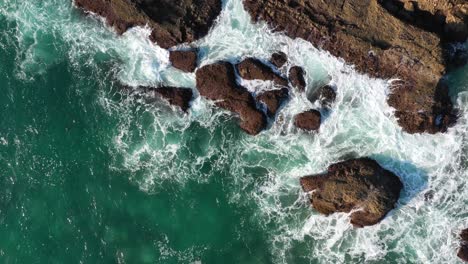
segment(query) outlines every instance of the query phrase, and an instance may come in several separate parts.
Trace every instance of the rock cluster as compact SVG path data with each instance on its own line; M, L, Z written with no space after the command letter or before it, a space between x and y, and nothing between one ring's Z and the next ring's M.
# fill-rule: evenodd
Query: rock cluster
M355 226L360 227L372 225L376 224L384 218L389 211L393 209L399 198L400 192L403 186L400 180L396 175L380 166L376 161L366 158L359 158L346 161L331 165L325 174L302 177L300 182L304 191L309 193L310 201L313 207L320 213L327 215L337 212L343 212L350 213L351 223Z
M433 133L446 131L455 121L453 106L448 95L448 87L440 82L448 66L443 44L452 39L465 40L466 22L466 0L422 0L416 1L394 0L343 0L331 1L309 0L244 0L244 6L255 21L265 21L278 31L284 32L292 38L302 38L327 51L336 56L344 58L347 62L355 65L357 70L375 77L390 79L402 79L393 86L393 92L388 101L391 106L395 108L399 124L409 133L429 132ZM443 27L439 30L429 30L425 25L432 25L439 14L446 14L440 17L440 23ZM401 8L410 12L415 12L421 15L414 16L410 13L405 15ZM418 17L412 20L403 17Z

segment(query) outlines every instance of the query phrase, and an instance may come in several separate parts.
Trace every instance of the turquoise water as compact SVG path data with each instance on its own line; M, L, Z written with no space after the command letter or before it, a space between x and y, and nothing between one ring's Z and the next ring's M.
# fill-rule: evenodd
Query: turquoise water
M339 60L301 40L292 40L280 34L273 34L263 25L252 25L239 0L227 0L218 23L209 35L197 43L203 52L202 65L222 59L235 61L246 56L267 58L276 50L286 51L294 63L307 68L309 86L331 79L339 89L337 103L325 120L319 134L311 135L297 132L291 124L291 116L313 106L302 94L295 94L281 112L282 120L257 137L247 136L239 130L234 119L226 112L214 108L210 102L197 98L189 114L185 115L160 102L151 104L143 97L122 89L120 85L176 85L194 88L194 75L180 73L168 65L168 53L146 40L149 30L142 28L133 29L119 38L97 18L83 15L67 0L0 0L0 214L0 263L443 263L456 263L457 233L468 224L468 192L466 186L468 162L467 133L468 103L468 67L449 75L453 97L461 114L460 122L445 135L409 135L401 131L386 102L389 82L370 78L359 74ZM310 208L298 182L300 176L324 171L329 164L354 156L370 156L401 176L405 186L398 207L379 225L362 229L351 228L346 213L326 217L319 215ZM244 82L253 92L263 88L254 82ZM424 194L431 189L435 198L425 202Z

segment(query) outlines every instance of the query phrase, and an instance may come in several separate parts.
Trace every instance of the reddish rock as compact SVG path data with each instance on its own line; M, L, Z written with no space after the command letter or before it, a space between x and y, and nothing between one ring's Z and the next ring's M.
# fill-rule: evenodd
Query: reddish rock
M196 75L197 88L201 96L214 101L217 106L239 114L241 120L240 127L249 134L255 135L261 132L267 125L267 120L265 114L256 107L256 103L252 95L246 88L239 85L236 81L235 70L233 64L226 62L220 62L205 66L197 70Z
M194 72L197 67L198 58L198 54L197 50L189 50L187 51L170 51L170 55L169 59L173 66L174 67L181 70L185 72Z
M192 42L206 35L217 17L221 13L222 5L221 0L185 0L181 1L159 0L75 0L75 3L78 7L97 14L105 18L108 24L116 29L117 33L121 34L131 27L148 25L152 30L151 39L163 48L169 48L176 45L188 42Z
M240 76L246 80L256 80L273 81L278 85L288 87L288 81L275 72L268 66L256 59L252 58L248 58L243 61L236 66Z
M305 77L305 73L303 68L298 66L293 66L289 71L289 79L292 85L293 86L297 89L302 92L305 91L306 85Z
M460 237L461 241L459 250L457 256L462 260L466 262L468 262L468 229L464 229L460 234Z
M265 104L267 108L267 112L268 116L273 117L275 116L281 105L284 101L288 99L289 95L289 90L286 88L281 88L283 89L272 90L264 92L259 95L258 94L257 100L264 103Z
M279 52L272 54L270 61L271 63L278 68L281 68L286 63L288 59L286 54L283 52Z
M244 0L244 7L255 21L265 21L273 28L284 33L293 38L301 38L310 42L317 47L328 51L333 55L342 58L349 63L354 64L357 70L378 78L403 80L393 86L393 95L388 98L389 104L396 109L399 124L409 133L429 132L433 133L446 131L453 122L453 105L447 98L447 88L439 83L450 61L445 58L444 42L454 38L466 39L465 35L456 32L466 32L466 13L468 9L464 0L392 0L388 1L374 0L340 0L332 1L310 0L306 1L292 0L287 1L267 0ZM395 11L389 11L388 2L392 5L401 1L410 15L418 18L406 20ZM445 15L443 32L433 23ZM413 12L410 7L418 7L422 12ZM403 100L398 100L399 95ZM428 16L421 16L424 13Z
M317 101L319 101L323 108L330 108L336 99L336 93L334 88L330 85L325 85L321 87L320 87L309 96L309 100L313 103Z
M321 123L321 114L319 111L315 110L310 110L299 114L295 116L294 121L295 126L303 130L310 131L315 131L319 130Z
M338 212L350 213L351 222L354 226L359 227L374 225L381 221L390 210L394 209L399 197L403 185L400 180L396 175L380 166L376 161L366 158L359 158L346 161L331 165L325 174L302 177L300 180L301 185L304 191L309 193L310 201L313 207L319 212L326 215Z

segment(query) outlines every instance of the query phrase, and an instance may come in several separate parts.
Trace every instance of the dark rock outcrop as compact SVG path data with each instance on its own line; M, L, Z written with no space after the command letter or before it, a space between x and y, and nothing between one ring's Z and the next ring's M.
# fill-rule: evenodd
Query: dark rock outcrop
M305 76L305 72L303 68L298 66L293 66L289 71L289 79L292 85L297 89L302 92L305 91L306 85Z
M357 227L362 227L376 224L382 220L390 210L392 210L399 198L400 192L403 186L399 178L391 172L382 168L376 161L366 158L360 158L342 162L329 166L327 172L320 175L308 176L301 178L300 182L302 187L305 192L310 192L310 200L313 207L320 213L327 215L337 212L352 212L350 216L352 224Z
M315 131L319 130L321 123L321 114L319 111L315 110L310 110L299 114L295 116L294 121L294 123L296 127L306 131Z
M288 99L289 95L289 91L287 88L272 90L264 92L257 96L257 101L262 102L266 105L267 109L267 113L269 117L274 117L279 109L281 105L284 101Z
M284 78L278 74L274 72L271 68L260 61L256 59L252 58L248 58L243 61L236 66L240 76L246 80L256 80L273 81L277 85L288 87L288 81Z
M266 115L256 107L256 103L252 95L246 88L239 85L236 81L235 70L233 65L228 62L219 62L217 63L205 66L197 70L196 75L196 81L198 90L201 96L214 101L217 106L239 114L241 120L240 127L249 134L254 135L258 134L266 127L267 123Z
M270 61L275 67L280 68L286 63L288 59L286 54L283 52L278 52L273 54L272 54Z
M466 262L468 262L468 229L464 229L460 234L460 237L461 241L459 250L457 256L462 260Z
M319 88L312 93L308 98L312 103L319 101L322 107L329 109L333 103L336 99L336 92L334 88L330 85L328 84Z
M338 57L342 57L349 63L354 64L358 71L369 74L374 77L392 79L398 78L402 80L393 86L393 93L388 100L389 104L396 109L399 124L408 132L412 133L427 132L433 133L445 131L453 122L453 106L448 95L448 87L439 83L447 67L443 45L445 39L449 39L446 34L457 34L456 31L445 31L443 36L436 32L431 32L411 21L405 21L383 7L383 2L397 2L391 0L387 1L369 0L340 0L332 1L310 0L244 0L245 7L255 21L264 20L276 30L284 32L292 38L302 38ZM413 2L433 2L442 7L444 3L451 3L460 7L465 0L449 0L410 1ZM466 19L462 25L466 26ZM398 2L410 2L402 0Z
M135 88L124 86L124 88L130 91L134 91L141 92L140 94L144 96L149 99L158 98L167 101L171 105L179 107L182 111L187 112L190 107L191 102L194 98L192 89L188 88L172 87L157 87L159 88L151 87L144 87L142 86Z
M170 51L170 55L169 59L173 66L174 67L181 70L185 72L193 72L197 68L198 58L198 54L197 50L188 50L186 51Z
M179 1L165 0L74 0L76 5L79 7L97 14L105 18L108 24L114 27L120 35L131 27L148 25L152 30L151 39L161 46L166 49L179 44L194 41L206 35L217 17L221 13L222 5L221 0L183 0Z

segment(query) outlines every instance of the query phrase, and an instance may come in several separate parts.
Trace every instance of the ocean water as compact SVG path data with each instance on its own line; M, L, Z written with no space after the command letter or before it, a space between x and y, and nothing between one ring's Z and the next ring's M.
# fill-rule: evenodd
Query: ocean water
M459 230L468 227L468 66L448 75L454 101L460 113L459 122L445 134L429 135L410 135L401 131L386 100L390 81L374 79L355 72L353 67L304 41L291 39L279 33L272 33L264 24L253 25L240 0L224 0L222 13L209 35L195 43L202 51L202 65L221 60L237 61L250 56L266 59L274 52L280 50L288 54L292 63L306 68L309 94L320 83L331 81L338 89L337 101L325 119L319 133L307 134L295 130L291 121L296 112L319 107L310 103L304 94L295 93L281 111L281 120L259 135L252 137L240 131L233 116L197 96L189 113L184 115L162 102L150 102L135 91L121 89L122 85L171 85L189 87L195 89L195 75L182 73L170 67L167 52L148 41L149 29L136 27L119 37L96 16L87 16L75 9L69 0L0 0L0 263L460 263L456 256ZM378 225L357 230L349 224L347 214L319 215L311 208L299 185L300 176L322 172L331 164L348 158L370 156L401 177L404 189L397 207ZM251 91L256 92L266 87L254 82L243 82ZM424 199L428 192L434 193L432 199Z

